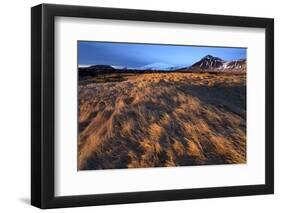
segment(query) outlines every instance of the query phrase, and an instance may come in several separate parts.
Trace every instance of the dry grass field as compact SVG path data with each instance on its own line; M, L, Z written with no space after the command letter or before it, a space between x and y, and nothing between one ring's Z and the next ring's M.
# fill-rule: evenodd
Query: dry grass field
M105 169L136 168L220 164L237 164L246 163L246 74L237 74L181 73L169 73L123 74L95 77L79 81L79 128L78 151L78 170Z

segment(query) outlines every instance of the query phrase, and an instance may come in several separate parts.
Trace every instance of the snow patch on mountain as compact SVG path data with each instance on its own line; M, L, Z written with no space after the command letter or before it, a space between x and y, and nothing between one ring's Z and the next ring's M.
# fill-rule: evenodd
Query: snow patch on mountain
M167 70L165 71L173 70L175 66L176 65L173 65L165 63L160 62L156 62L156 63L149 64L141 67L138 69L143 70Z

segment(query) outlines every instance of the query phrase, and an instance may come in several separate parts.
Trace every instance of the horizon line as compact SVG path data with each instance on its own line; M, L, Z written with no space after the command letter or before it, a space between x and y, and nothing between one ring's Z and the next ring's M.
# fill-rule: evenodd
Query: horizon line
M138 69L148 65L159 63L167 64L163 62L155 62L153 63L149 63L143 66L137 67L133 67L123 66L111 64L104 64L106 63L100 64L95 63L89 64L81 64L77 63L77 66L80 68L86 68L90 66L99 65L105 65L110 66L114 68L116 67L120 67L130 69ZM193 62L192 64L183 64L179 65L173 64L169 64L172 65L168 67L170 67L189 66L193 66L191 65L201 60L208 55L208 54L198 60ZM241 58L233 60L225 60L219 57L217 58L219 58L226 62L235 61L243 60L247 60L247 57L243 58ZM212 57L216 57L218 56L214 56Z

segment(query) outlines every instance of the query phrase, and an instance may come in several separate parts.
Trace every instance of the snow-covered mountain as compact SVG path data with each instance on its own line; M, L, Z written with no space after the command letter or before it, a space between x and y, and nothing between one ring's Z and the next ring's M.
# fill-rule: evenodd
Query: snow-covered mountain
M225 63L224 62L223 69L246 69L246 59L239 59L241 60L237 60L229 61Z
M212 55L207 55L197 62L192 65L189 69L192 71L196 71L213 72L211 71L220 72L246 72L246 59L235 60L231 61L226 61L218 57L210 56Z
M78 68L85 68L95 65L93 64L80 64L79 63Z
M177 69L174 65L169 64L160 62L156 62L156 63L149 64L141 67L138 69L143 70L165 70L163 71L167 70L166 71Z
M159 62L146 65L140 68L137 69L142 70L174 71L192 71L197 72L195 71L206 72L246 72L246 59L235 60L231 61L226 61L218 57L215 57L211 55L207 55L201 59L190 66L188 65L183 65L177 66L169 64Z
M211 69L218 68L222 66L226 62L220 58L211 56L212 55L207 55L200 60L192 65L191 68L195 68L197 69L199 68L200 70L209 69L207 70Z

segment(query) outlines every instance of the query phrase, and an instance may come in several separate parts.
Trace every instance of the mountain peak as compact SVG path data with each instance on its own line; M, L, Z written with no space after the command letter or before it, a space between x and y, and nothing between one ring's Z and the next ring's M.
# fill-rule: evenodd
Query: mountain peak
M217 68L221 66L222 66L225 61L220 58L212 56L213 55L206 55L206 56L201 59L201 60L197 62L192 65L192 68L197 68L207 70Z
M213 55L207 55L200 60L214 60L223 61L221 58L212 56Z
M209 72L207 71L246 71L246 59L235 60L229 61L225 61L222 59L218 57L215 57L211 55L207 55L205 56L197 62L192 65L191 68L193 70L197 70Z
M207 55L201 59L209 59L216 58L214 56L210 55Z

